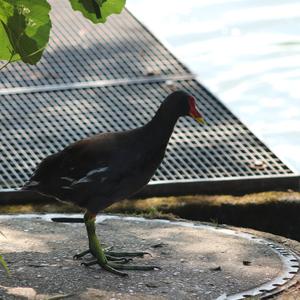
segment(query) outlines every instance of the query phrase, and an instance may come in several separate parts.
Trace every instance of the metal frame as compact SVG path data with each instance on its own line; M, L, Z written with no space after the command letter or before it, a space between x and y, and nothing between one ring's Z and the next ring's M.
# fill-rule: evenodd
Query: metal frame
M167 181L151 182L136 194L131 197L134 198L146 198L154 196L174 196L199 194L216 195L220 194L241 195L247 193L256 192L289 190L288 189L300 190L300 180L299 176L293 175L288 175L284 176L265 176L247 177L218 179L207 179L197 180ZM13 189L7 189L0 191L0 205L19 204L24 204L32 202L36 202L46 203L51 202L55 199L40 194L26 191L20 191Z
M0 89L0 95L11 95L29 93L46 92L59 91L79 89L85 89L87 88L102 87L120 85L125 85L147 83L151 83L171 81L184 80L194 79L196 75L190 74L183 74L181 75L164 75L147 77L127 78L106 80L102 80L86 82L78 82L63 84L41 85L37 86L15 87Z

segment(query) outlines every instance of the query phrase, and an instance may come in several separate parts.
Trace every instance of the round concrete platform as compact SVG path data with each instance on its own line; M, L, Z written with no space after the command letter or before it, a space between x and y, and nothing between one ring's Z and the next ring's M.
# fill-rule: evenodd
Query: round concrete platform
M3 269L0 269L0 299L48 299L53 296L60 295L70 299L243 299L248 295L257 295L261 298L274 292L291 283L299 269L299 258L290 250L280 245L252 235L217 226L210 226L199 223L183 222L172 222L160 220L148 220L137 218L100 215L97 219L97 233L103 243L118 249L150 251L153 256L147 255L143 258L133 259L137 264L154 264L160 266L162 270L148 271L128 271L130 277L122 278L102 270L98 266L86 267L81 266L79 261L72 260L72 255L87 249L87 239L84 225L76 223L59 223L49 222L54 215L24 215L20 216L0 216L0 231L5 235L0 237L0 252L8 263L12 275L8 278ZM82 215L72 215L68 217L82 217Z

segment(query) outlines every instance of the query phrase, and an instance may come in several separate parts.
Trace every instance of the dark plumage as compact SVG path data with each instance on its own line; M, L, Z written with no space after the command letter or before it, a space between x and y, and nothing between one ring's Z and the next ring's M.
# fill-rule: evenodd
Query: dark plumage
M53 196L60 200L74 203L89 210L90 212L95 213L114 202L130 196L147 184L164 157L165 150L177 119L181 116L190 115L192 97L182 91L172 93L166 98L151 121L142 127L123 132L101 133L73 143L61 151L44 159L38 167L28 183L22 189L31 190L44 194Z

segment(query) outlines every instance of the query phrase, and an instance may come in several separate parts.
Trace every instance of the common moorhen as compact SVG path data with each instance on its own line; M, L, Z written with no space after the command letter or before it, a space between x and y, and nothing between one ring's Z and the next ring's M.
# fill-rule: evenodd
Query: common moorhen
M163 159L166 147L177 120L182 116L190 116L200 123L205 121L196 107L195 98L183 91L176 91L169 95L163 102L150 122L143 126L135 129L122 132L101 133L71 144L61 151L46 158L40 163L33 175L22 189L34 191L46 195L54 197L58 200L70 202L86 209L84 220L86 226L89 242L89 250L74 256L80 258L90 252L97 260L85 265L98 264L104 269L120 275L127 275L117 270L123 269L128 270L136 269L143 270L150 270L155 266L140 266L124 265L129 260L125 258L115 258L121 256L141 256L146 252L126 253L119 253L103 250L97 238L95 231L95 221L96 215L99 211L115 202L131 196L147 184Z

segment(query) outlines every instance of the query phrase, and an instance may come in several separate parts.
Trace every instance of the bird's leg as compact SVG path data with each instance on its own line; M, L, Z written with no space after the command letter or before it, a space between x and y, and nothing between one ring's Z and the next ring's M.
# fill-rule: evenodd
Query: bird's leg
M149 252L141 251L136 251L132 252L126 251L118 252L120 251L112 251L113 247L108 247L103 249L104 251L105 257L106 255L107 260L111 261L126 262L132 261L131 257L144 257L144 255L148 255L152 256L153 255ZM88 254L91 254L91 250L89 249L87 250L82 252L74 255L73 258L75 260L81 259L83 257Z
M92 214L87 211L84 216L84 220L87 231L89 243L89 249L92 255L96 258L97 262L100 266L106 270L118 275L125 276L128 274L119 271L110 266L109 267L108 261L96 235L95 221L96 215Z
M125 276L128 274L118 271L121 270L153 270L159 267L153 266L127 265L124 265L125 261L122 259L119 260L121 261L109 262L104 251L101 246L99 241L96 235L95 220L96 215L92 214L87 211L84 216L84 220L87 231L89 243L89 250L92 255L96 258L96 262L104 269L118 275ZM94 264L94 261L89 263L84 264L88 266ZM82 253L81 252L82 256L90 252L86 251Z

